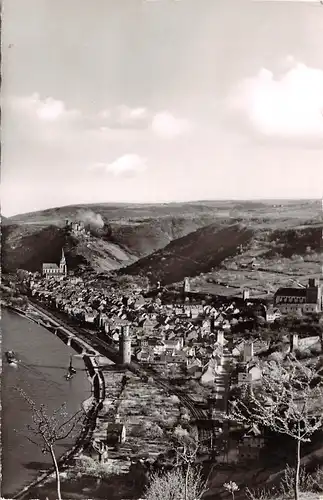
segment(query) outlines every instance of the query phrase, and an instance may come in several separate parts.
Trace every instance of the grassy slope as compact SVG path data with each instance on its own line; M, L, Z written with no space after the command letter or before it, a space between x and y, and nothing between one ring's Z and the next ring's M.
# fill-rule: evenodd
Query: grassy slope
M219 229L219 223L214 223L189 234L172 242L163 249L150 255L140 260L120 271L121 273L132 274L139 274L148 275L152 282L159 280L164 284L168 284L182 280L186 276L193 276L208 271L221 263L223 259L236 254L240 245L247 244L252 237L253 231L236 224L225 228Z

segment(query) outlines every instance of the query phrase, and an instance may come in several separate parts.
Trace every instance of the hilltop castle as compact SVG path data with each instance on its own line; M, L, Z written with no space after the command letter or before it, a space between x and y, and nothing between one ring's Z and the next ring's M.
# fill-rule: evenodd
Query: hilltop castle
M67 267L66 260L63 248L62 250L62 254L61 259L59 265L55 263L43 263L42 268L42 272L43 276L48 277L63 277L67 276Z
M65 227L71 234L79 236L80 235L84 235L86 236L90 233L86 230L84 222L80 221L69 221L67 218L65 222Z

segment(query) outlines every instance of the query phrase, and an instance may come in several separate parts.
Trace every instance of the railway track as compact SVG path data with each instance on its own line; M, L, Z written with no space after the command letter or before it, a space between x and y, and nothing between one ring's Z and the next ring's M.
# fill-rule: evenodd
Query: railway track
M43 314L54 321L62 327L67 330L76 337L84 341L99 352L104 356L110 359L115 362L119 361L118 352L106 342L103 340L98 338L97 336L81 327L75 326L72 321L65 318L61 318L59 314L54 314L50 311L37 303L32 302L31 305L37 309Z
M66 328L70 333L83 340L101 354L114 362L119 363L119 353L105 341L102 339L97 337L96 333L79 326L75 326L72 320L66 317L62 318L60 313L55 314L41 305L37 302L30 301L31 305L38 309L43 314L54 321L62 327ZM138 363L132 362L129 368L131 370L142 376L147 374L152 376L156 384L168 392L177 396L181 402L189 411L194 420L200 421L204 421L208 420L208 416L204 410L196 407L194 400L180 390L175 388L166 380L161 377L155 370L143 367ZM204 439L210 439L212 435L212 430L204 429L202 433Z

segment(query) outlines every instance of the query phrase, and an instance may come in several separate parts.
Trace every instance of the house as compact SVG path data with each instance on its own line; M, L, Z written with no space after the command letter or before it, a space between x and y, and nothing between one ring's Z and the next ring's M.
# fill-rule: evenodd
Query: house
M140 361L144 363L146 362L147 363L151 362L154 360L154 356L153 352L144 349L140 349L136 354L136 358Z
M195 346L187 346L183 347L183 352L185 352L187 357L194 357L195 355Z
M260 380L262 376L262 373L259 367L255 365L248 367L244 365L239 368L238 369L238 378L237 376L238 385L251 384Z
M183 338L182 337L178 339L169 339L164 341L164 345L166 350L169 349L178 351L179 350L183 348L184 342Z
M196 370L197 369L202 367L202 363L201 362L198 358L194 357L189 357L186 362L187 372L190 373L194 373Z
M200 380L201 384L206 384L213 383L215 379L215 369L214 365L208 364L206 369L202 374Z
M189 342L195 341L197 340L199 336L197 331L195 330L188 332L186 336L186 341Z
M126 439L126 429L124 424L117 422L119 423L114 423L110 422L108 425L106 433L106 441L107 445L112 446L113 446L124 443Z
M157 324L156 320L154 320L148 317L145 317L141 322L140 326L144 329L145 333L149 335L150 334L152 333Z
M253 424L245 433L242 437L239 446L239 459L243 461L250 460L258 460L260 456L261 451L265 444L265 440L264 436L263 431L261 431L257 425Z
M265 318L267 323L272 323L281 317L281 313L279 309L277 308L271 307L273 308L266 308L266 316Z
M91 443L86 451L89 456L96 461L105 463L108 459L108 455L107 444L100 440L96 439L91 442Z
M89 311L91 310L85 312L85 314L84 321L90 324L94 324L95 322L96 316L97 318L97 313L94 311Z
M201 329L202 337L203 335L211 333L214 329L214 319L209 318L204 320L203 320Z
M223 315L221 314L223 313L219 313L214 319L214 326L216 327L222 325L222 323L223 323L225 319Z

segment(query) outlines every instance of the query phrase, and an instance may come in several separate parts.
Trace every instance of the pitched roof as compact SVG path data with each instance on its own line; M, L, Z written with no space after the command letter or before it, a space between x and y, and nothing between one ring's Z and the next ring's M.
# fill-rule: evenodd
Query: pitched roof
M304 288L297 288L288 287L284 288L280 288L276 291L275 296L275 297L280 296L290 296L305 297L306 295L306 289Z
M48 269L58 269L58 265L55 263L43 263L43 270Z

